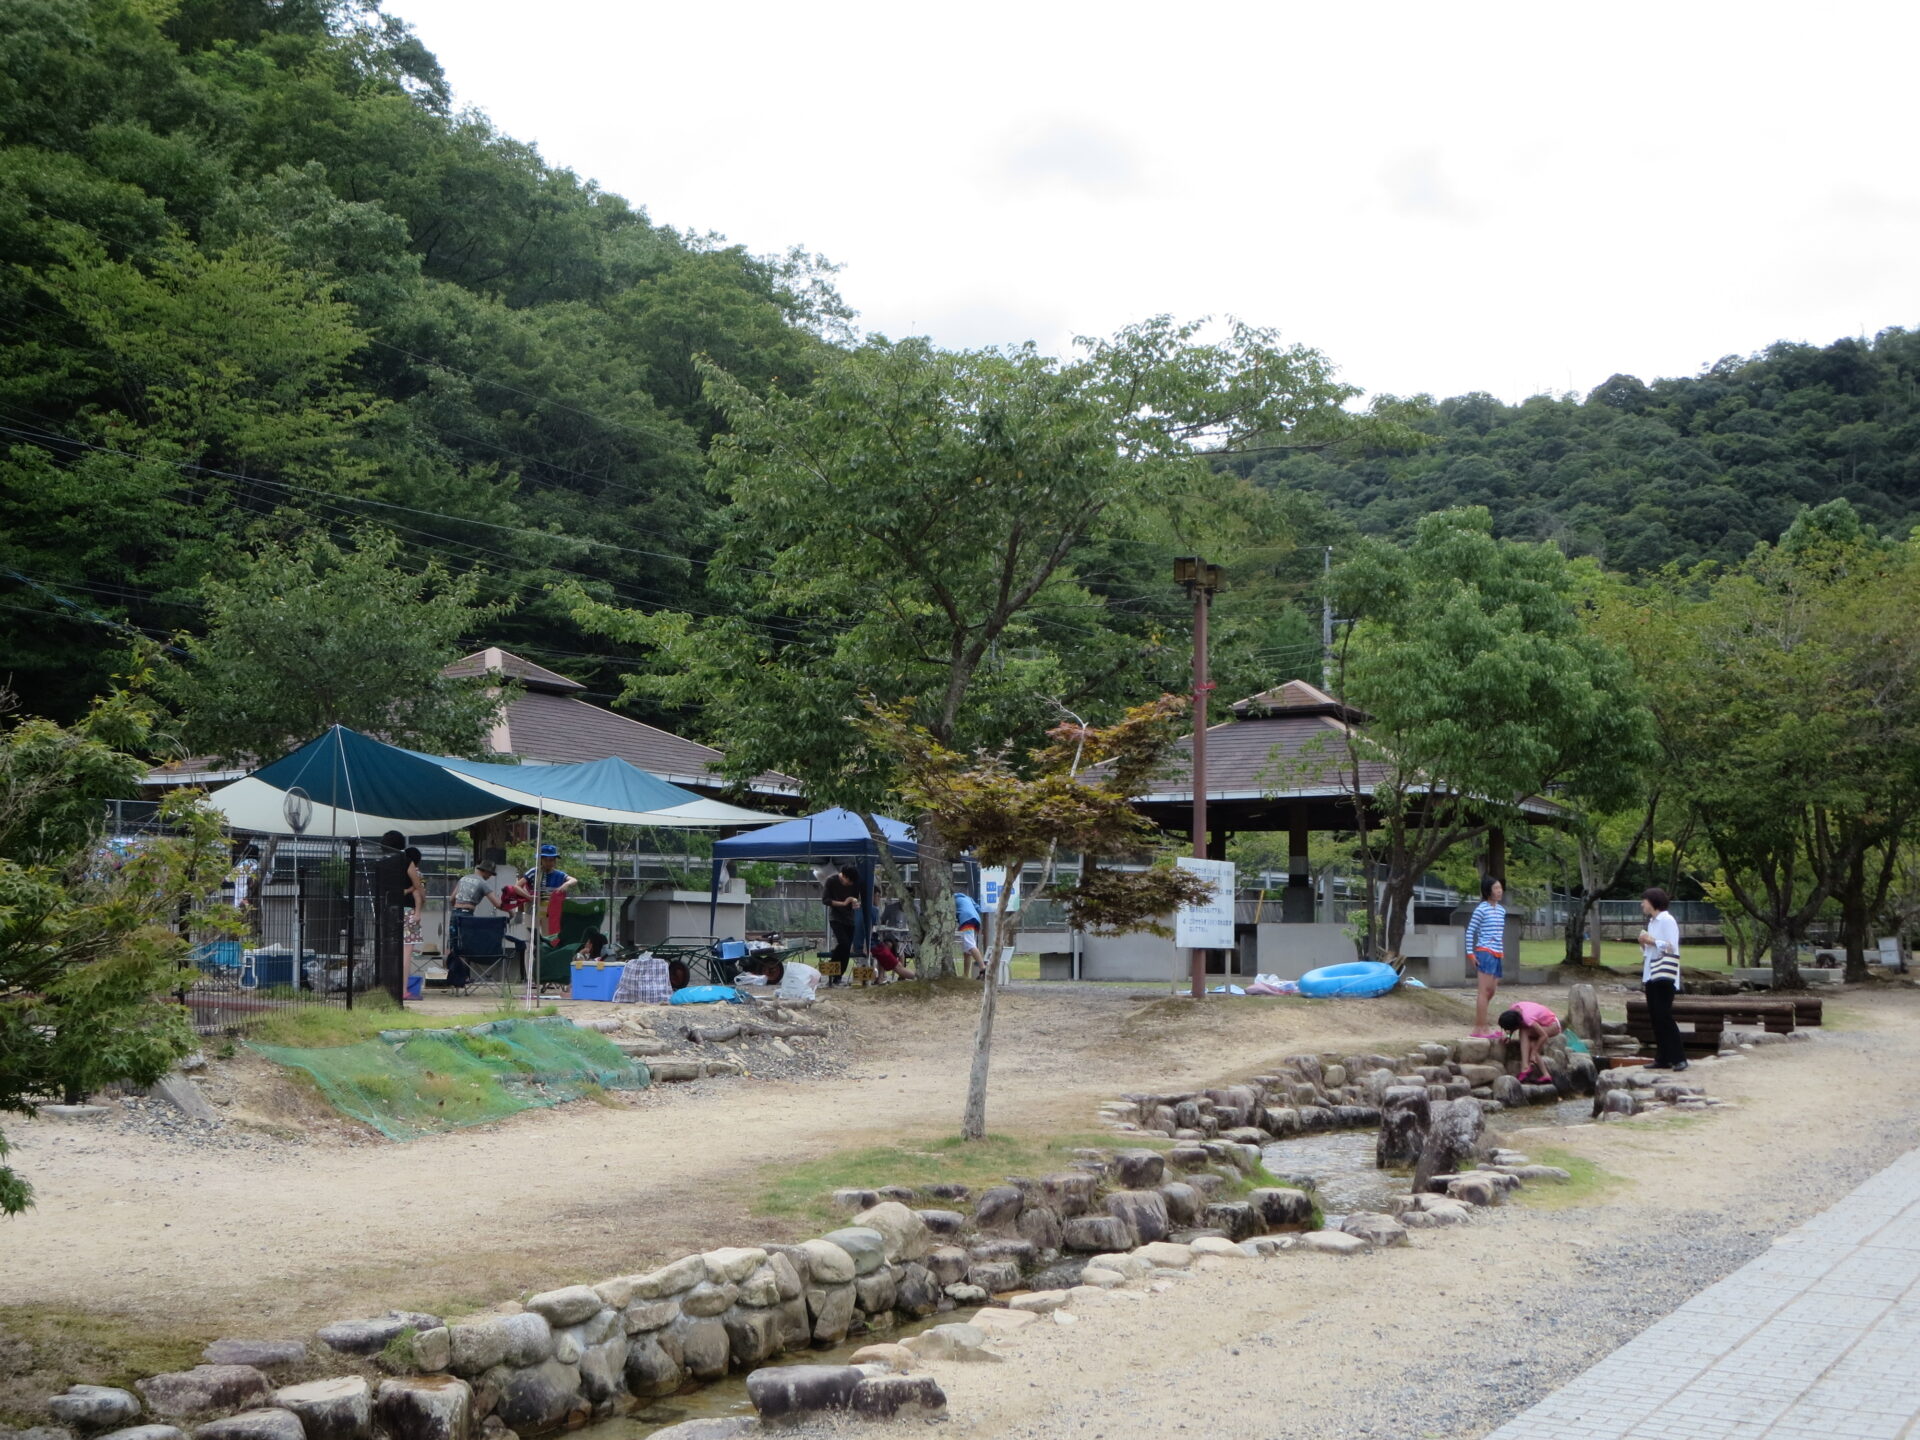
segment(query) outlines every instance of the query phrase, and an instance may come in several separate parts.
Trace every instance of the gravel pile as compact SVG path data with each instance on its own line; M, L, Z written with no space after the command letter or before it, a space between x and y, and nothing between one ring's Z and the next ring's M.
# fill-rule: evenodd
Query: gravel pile
M201 1150L247 1151L276 1156L301 1143L296 1137L272 1135L229 1125L223 1121L207 1121L190 1118L167 1101L127 1095L119 1103L119 1131L158 1139L170 1143Z
M666 1047L660 1054L635 1056L644 1062L659 1060L730 1060L741 1066L746 1077L782 1081L830 1080L846 1074L851 1062L851 1025L830 1001L772 1013L762 1006L750 1010L744 1006L656 1007L640 1012L626 1033L650 1033ZM744 1035L728 1040L697 1040L696 1034L721 1030L738 1022L761 1022L780 1027L786 1022L827 1031L825 1037L799 1036L789 1037Z

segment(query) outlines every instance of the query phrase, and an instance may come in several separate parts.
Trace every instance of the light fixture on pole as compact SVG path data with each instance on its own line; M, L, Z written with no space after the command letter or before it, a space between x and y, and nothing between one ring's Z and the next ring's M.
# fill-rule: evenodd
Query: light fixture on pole
M1173 579L1187 590L1194 602L1193 705L1193 733L1192 737L1193 783L1192 833L1195 859L1209 859L1206 793L1206 740L1208 697L1213 686L1208 677L1208 617L1211 600L1223 584L1222 568L1192 556L1175 558ZM1205 995L1205 950L1195 947L1191 952L1191 995L1198 1000Z

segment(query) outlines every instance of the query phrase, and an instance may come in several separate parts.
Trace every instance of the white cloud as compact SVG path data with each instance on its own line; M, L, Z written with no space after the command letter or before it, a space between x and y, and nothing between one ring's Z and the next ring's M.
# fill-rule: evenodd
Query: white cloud
M1920 6L1865 0L1815 11L1773 0L1618 0L1605 10L1504 0L1457 6L1384 0L1325 6L1226 0L1180 13L1130 0L1100 6L983 0L966 9L826 0L797 21L791 7L741 0L726 9L547 0L535 25L513 0L387 0L442 59L460 100L488 110L503 128L676 225L719 230L759 251L802 243L846 264L840 284L871 328L964 346L1032 338L1051 350L1154 313L1238 315L1325 350L1354 384L1401 393L1583 391L1619 370L1651 378L1787 336L1815 341L1920 320L1912 257L1920 252L1920 171L1909 159L1909 57L1920 52Z

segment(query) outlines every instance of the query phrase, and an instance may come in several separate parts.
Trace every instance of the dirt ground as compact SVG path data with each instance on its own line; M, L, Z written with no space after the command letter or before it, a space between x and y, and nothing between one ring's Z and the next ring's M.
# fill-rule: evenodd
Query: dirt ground
M225 1150L68 1122L9 1123L15 1165L37 1186L38 1206L0 1228L0 1306L56 1305L252 1337L297 1333L328 1321L396 1306L434 1311L480 1307L523 1291L635 1271L702 1247L777 1235L750 1211L759 1167L903 1137L956 1132L977 1001L967 992L919 998L892 987L825 1000L823 1009L852 1018L855 1061L842 1077L806 1084L730 1078L654 1088L627 1105L576 1104L405 1144L369 1138L245 1055L214 1063L207 1089L245 1094L227 1115L262 1127L259 1145ZM989 1127L1008 1134L1093 1130L1095 1103L1128 1088L1169 1088L1252 1072L1283 1053L1453 1032L1452 1002L1433 994L1349 1003L1237 1000L1199 1007L1124 987L1029 985L1002 994L996 1031ZM562 1005L563 1011L605 1015L605 1007Z
M1412 1245L1349 1259L1292 1254L1168 1282L1167 1293L1084 1308L1073 1327L1037 1324L1006 1343L1009 1364L932 1366L949 1397L952 1436L1054 1440L1202 1434L1220 1440L1466 1440L1494 1429L1920 1142L1912 1078L1920 1072L1920 994L1909 988L1829 1002L1830 1026L1807 1043L1767 1047L1733 1062L1696 1063L1688 1075L1738 1106L1611 1125L1510 1130L1508 1142L1536 1152L1550 1146L1589 1159L1615 1178L1570 1209L1508 1204L1459 1229L1412 1231Z
M1910 1078L1920 1071L1920 993L1905 987L1833 997L1828 1027L1809 1043L1769 1047L1736 1061L1697 1065L1690 1076L1739 1105L1702 1115L1516 1135L1515 1144L1570 1150L1616 1177L1569 1209L1503 1208L1460 1230L1415 1232L1413 1246L1349 1260L1297 1255L1175 1281L1166 1294L1088 1309L1078 1325L1025 1331L1002 1366L939 1367L957 1435L1051 1437L1201 1432L1224 1437L1475 1436L1521 1408L1920 1140ZM273 1337L390 1306L459 1310L542 1287L640 1269L694 1248L777 1236L750 1208L761 1167L895 1138L953 1133L973 1021L970 997L878 994L827 1001L851 1019L863 1058L840 1079L810 1083L722 1080L656 1088L625 1109L584 1103L405 1145L369 1140L288 1089L253 1083L260 1143L227 1151L49 1121L9 1127L18 1163L39 1187L39 1208L0 1228L0 1306L82 1312L124 1324ZM1463 1031L1457 1000L1434 992L1367 1002L1225 1001L1198 1006L1113 987L1018 986L1001 999L990 1126L1011 1134L1091 1129L1094 1103L1128 1089L1175 1087L1243 1075L1300 1050L1371 1049Z

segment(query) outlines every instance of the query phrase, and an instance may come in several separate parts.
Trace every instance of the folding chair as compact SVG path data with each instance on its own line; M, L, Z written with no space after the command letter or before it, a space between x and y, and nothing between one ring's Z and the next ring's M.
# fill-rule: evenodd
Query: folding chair
M497 986L504 997L511 989L514 981L508 972L509 960L506 943L507 916L480 916L459 914L450 917L450 949L469 966L470 977L462 993L481 986Z

